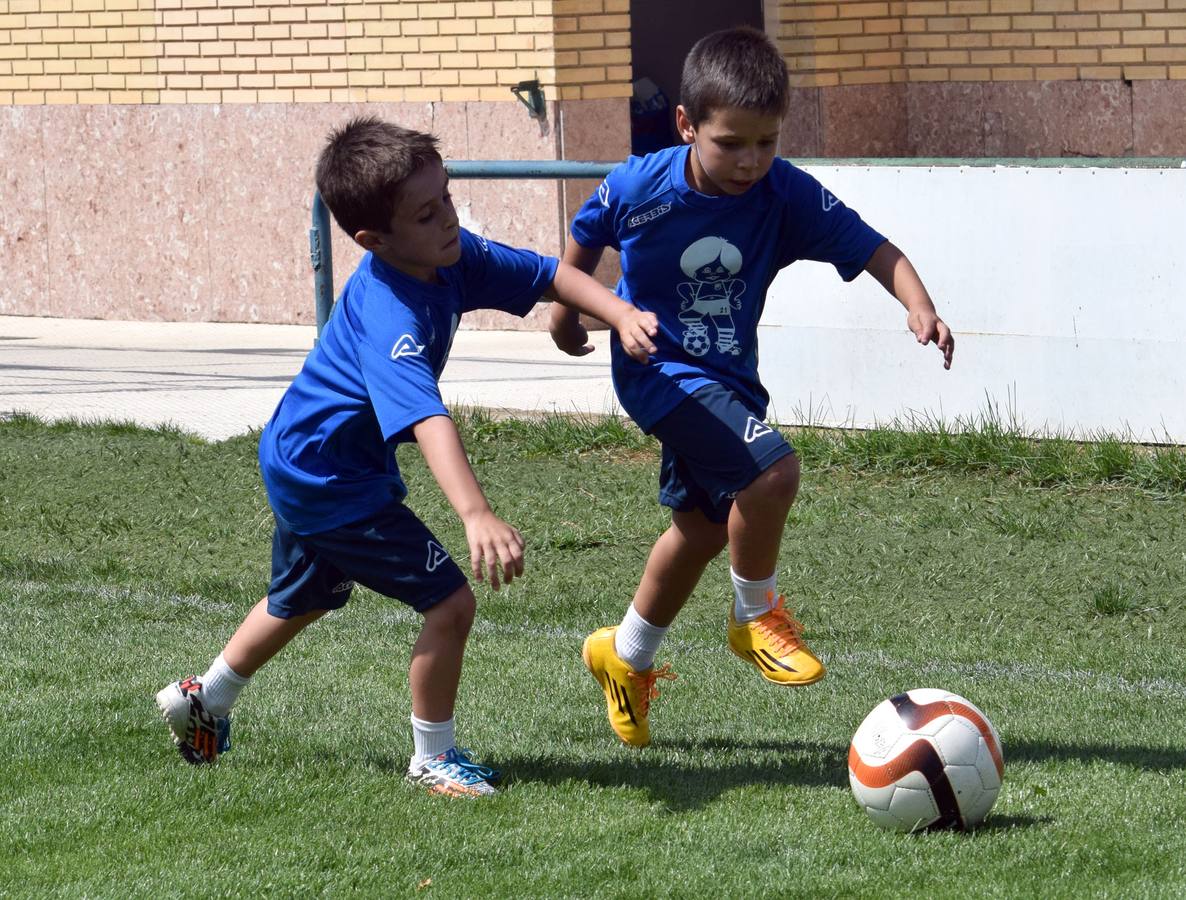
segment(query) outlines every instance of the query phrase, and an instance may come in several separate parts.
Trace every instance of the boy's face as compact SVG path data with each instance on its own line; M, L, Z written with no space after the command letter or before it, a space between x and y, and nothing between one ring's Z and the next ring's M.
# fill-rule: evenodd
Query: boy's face
M396 269L423 281L436 282L436 268L452 265L460 259L459 222L448 188L448 177L442 164L434 160L424 165L404 182L387 231L362 230L354 238L362 246Z
M698 192L711 195L742 195L764 177L772 166L776 153L782 118L778 115L731 107L715 108L697 125L693 125L684 107L679 104L676 111L677 129L685 142L693 145L686 174L689 182Z

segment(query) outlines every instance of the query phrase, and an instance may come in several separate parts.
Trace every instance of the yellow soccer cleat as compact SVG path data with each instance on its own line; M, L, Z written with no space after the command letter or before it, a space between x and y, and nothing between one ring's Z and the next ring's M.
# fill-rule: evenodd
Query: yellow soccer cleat
M728 636L730 648L734 654L753 665L767 681L780 685L801 686L813 684L826 675L826 668L802 641L802 626L785 608L783 596L774 601L772 593L768 599L770 610L754 620L740 623L736 621L734 610L730 605Z
M598 629L585 640L582 652L583 662L600 684L606 697L608 718L612 728L623 742L636 747L646 747L650 741L648 718L650 702L660 695L654 683L658 680L673 680L677 677L666 664L662 667L636 672L617 655L614 642L617 626Z

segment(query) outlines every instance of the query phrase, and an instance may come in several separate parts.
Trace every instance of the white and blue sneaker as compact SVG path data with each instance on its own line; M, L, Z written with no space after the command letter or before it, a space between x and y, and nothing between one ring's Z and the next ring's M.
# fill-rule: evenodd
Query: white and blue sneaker
M501 779L501 772L474 762L468 757L469 750L452 748L418 765L410 765L406 777L408 781L426 788L430 793L456 797L476 797L496 794L495 786Z
M205 707L202 697L201 682L197 677L192 676L170 684L156 694L155 701L171 733L173 740L182 756L188 762L195 765L214 762L220 754L230 750L230 720L228 716L214 716Z

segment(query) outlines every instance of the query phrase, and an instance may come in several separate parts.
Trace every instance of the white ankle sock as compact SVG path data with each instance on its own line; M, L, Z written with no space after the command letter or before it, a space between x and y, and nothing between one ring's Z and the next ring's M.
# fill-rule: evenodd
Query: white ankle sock
M652 668L658 648L669 628L652 625L639 615L631 603L615 634L615 653L636 672Z
M734 616L738 622L752 621L768 611L772 599L777 596L777 572L765 579L751 581L741 578L731 567L730 571L735 594L734 605Z
M454 718L441 722L431 722L419 719L413 714L410 719L412 725L414 745L414 753L411 763L413 768L455 747Z
M237 699L241 691L247 684L249 679L238 674L227 664L221 652L212 663L209 669L199 680L202 686L201 696L208 712L217 717L226 716Z

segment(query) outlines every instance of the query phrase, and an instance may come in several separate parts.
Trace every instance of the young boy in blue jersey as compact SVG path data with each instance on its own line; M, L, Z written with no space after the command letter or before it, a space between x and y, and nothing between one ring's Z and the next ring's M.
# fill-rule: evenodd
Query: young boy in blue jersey
M655 543L632 601L620 625L597 630L584 642L583 660L604 690L611 727L625 743L643 747L649 742L648 714L657 679L674 678L669 666L653 667L658 646L710 562L728 545L733 587L727 630L729 648L774 685L810 685L824 676L825 668L803 641L801 626L788 611L776 583L776 563L786 519L799 484L799 463L790 444L764 421L769 397L758 378L757 327L769 286L779 270L800 259L830 262L847 282L867 270L906 308L908 326L920 344L936 343L949 369L955 342L910 262L900 251L807 174L775 156L789 97L787 69L775 46L758 30L739 28L710 34L696 44L685 61L675 124L686 144L631 159L614 169L574 218L564 261L591 273L606 246L620 250L622 274L617 293L636 306L659 316L658 350L649 365L638 364L615 339L611 344L613 378L620 403L642 429L662 442L659 502L672 510L671 526ZM590 351L586 332L573 312L553 307L551 330L558 347L576 356Z
M260 467L275 518L271 584L204 675L174 682L157 693L156 701L184 758L192 763L211 762L229 746L229 711L248 679L306 626L347 601L356 582L412 606L424 619L412 652L409 672L414 750L406 776L435 793L468 797L493 793L498 772L475 763L456 745L453 716L464 648L475 613L475 596L461 570L435 536L404 503L407 491L396 464L396 445L416 441L437 483L465 526L472 574L496 589L524 573L524 541L517 530L494 514L476 479L437 385L462 313L484 307L524 316L543 294L612 323L626 352L645 365L656 328L654 316L623 302L586 274L555 259L504 246L460 228L435 138L371 118L358 118L331 134L316 167L317 188L339 225L367 252L346 284L328 324L260 436Z

